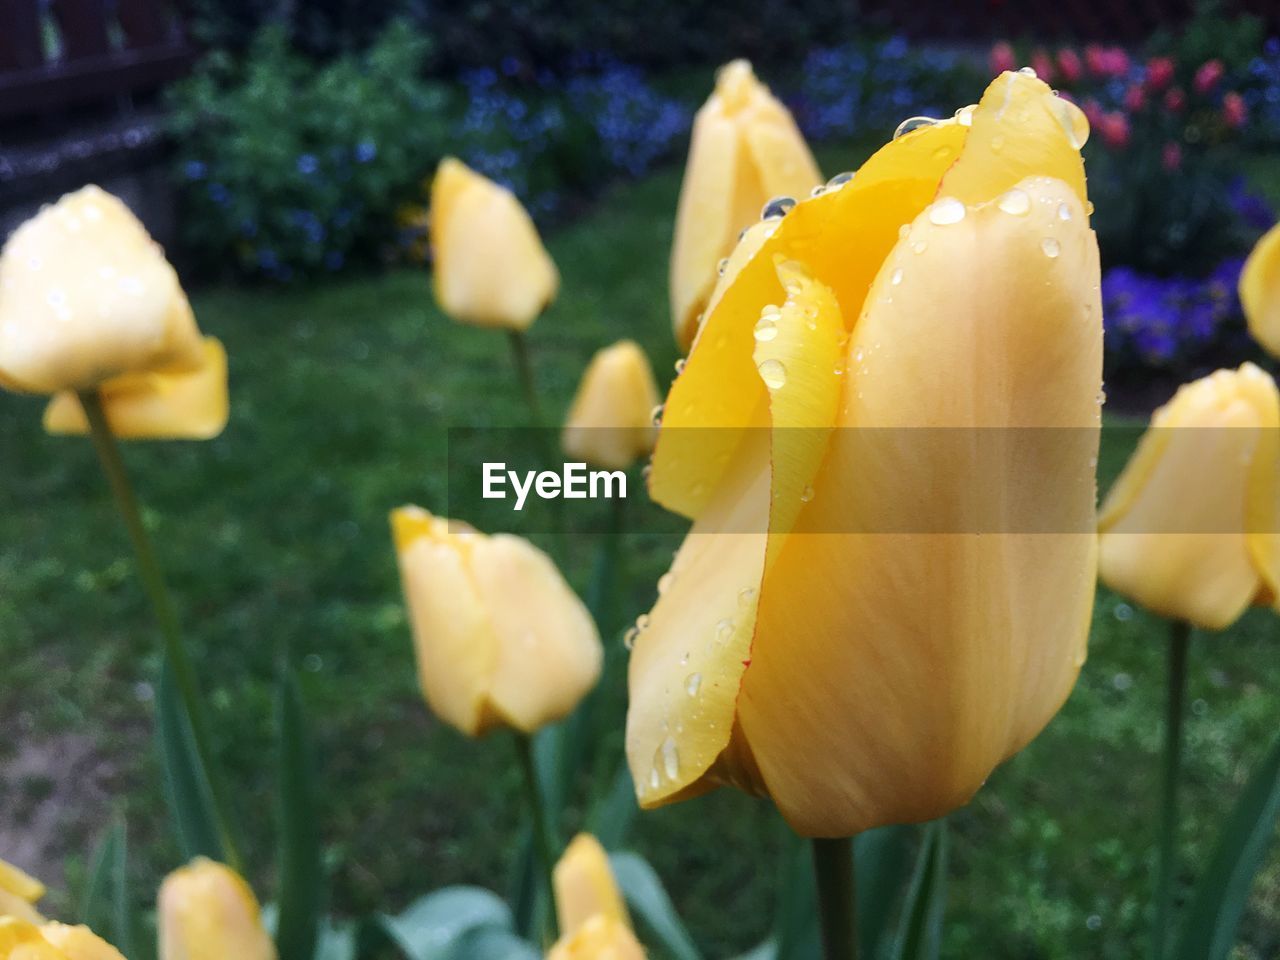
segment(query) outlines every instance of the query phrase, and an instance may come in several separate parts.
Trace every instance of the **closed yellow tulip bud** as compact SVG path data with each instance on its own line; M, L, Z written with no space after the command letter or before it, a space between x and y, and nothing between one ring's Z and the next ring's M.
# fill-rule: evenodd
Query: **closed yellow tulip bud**
M589 834L580 834L570 844L553 870L553 888L561 937L548 955L549 960L640 960L645 954L632 931L626 908L613 875L606 852L597 840Z
M31 923L40 923L43 919L34 905L45 895L45 886L37 880L15 866L0 859L0 917L11 917Z
M276 949L261 920L259 905L250 887L236 872L223 865L200 857L168 875L160 886L157 908L159 960L226 960L233 957L239 960L276 960Z
M427 702L439 717L466 735L477 736L502 725L529 734L568 715L598 680L602 659L600 639L593 619L548 556L524 539L506 534L487 536L461 524L433 516L418 507L406 506L392 511L391 520L401 577L415 643L421 686Z
M1273 356L1280 356L1280 224L1275 224L1256 244L1246 261L1239 278L1239 295L1249 329L1254 338Z
M1280 593L1280 538L1277 534L1276 507L1280 500L1280 395L1271 376L1248 362L1236 370L1222 370L1180 388L1172 400L1153 415L1150 428L1107 496L1099 517L1099 577L1108 586L1164 617L1184 620L1207 629L1220 630L1234 622L1251 603L1275 604Z
M37 924L16 918L0 916L0 960L124 960L123 956L113 947L84 926L70 926L53 922Z
M597 352L586 369L568 414L562 436L562 446L569 457L611 469L624 469L651 452L656 432L653 422L653 411L658 402L657 389L651 367L642 349L634 341L624 340Z
M756 78L748 61L736 60L719 69L715 91L695 116L686 168L679 198L670 268L670 295L674 336L683 350L689 347L717 276L717 263L731 252L740 231L757 220L765 204L777 196L806 197L821 181L821 174L808 147L787 108Z
M430 240L434 258L433 268L435 296L442 310L457 321L484 327L495 327L521 331L527 329L557 294L559 275L531 219L512 192L475 172L451 156L440 163L431 186Z
M1084 660L1096 578L1095 487L1102 349L1098 248L1088 223L1081 146L1088 133L1082 113L1032 76L1005 72L993 82L977 105L893 139L848 180L748 233L720 281L683 372L671 388L652 463L650 494L694 522L630 657L626 751L641 806L654 808L726 784L771 797L792 827L807 836L845 836L884 824L932 819L966 803L997 765L1033 739L1066 700ZM1053 529L1033 527L1052 507Z

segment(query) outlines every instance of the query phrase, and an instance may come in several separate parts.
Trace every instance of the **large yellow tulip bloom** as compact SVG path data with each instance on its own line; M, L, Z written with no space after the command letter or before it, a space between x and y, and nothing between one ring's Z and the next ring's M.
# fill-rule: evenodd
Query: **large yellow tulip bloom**
M524 331L556 296L560 277L531 219L512 192L475 172L451 156L440 163L431 187L430 240L433 252L434 291L441 309L455 320L473 325Z
M977 106L905 134L878 151L849 182L798 204L784 219L754 226L730 260L682 374L669 393L649 479L652 497L695 521L630 658L626 749L641 805L650 808L727 784L770 796L798 833L841 837L883 824L932 819L968 801L996 765L1033 739L1064 702L1084 660L1096 574L1093 527L1102 345L1097 245L1088 223L1081 145L1088 132L1082 113L1032 76L1006 72L992 83ZM1051 505L1050 529L1035 525Z
M475 737L501 725L529 734L568 715L597 682L603 657L598 631L585 606L568 585L549 557L523 538L504 534L485 536L464 525L433 516L418 507L406 506L392 512L391 519L403 589L409 610L423 695L439 717L463 733Z
M37 924L13 917L0 916L0 960L124 960L123 956L113 947L84 926L71 926L53 922Z
M0 917L10 917L36 924L41 923L43 919L34 905L46 894L44 885L15 866L0 859Z
M1236 370L1222 370L1180 388L1172 400L1153 415L1150 429L1109 493L1100 514L1100 577L1105 584L1164 617L1183 620L1208 629L1221 630L1233 623L1251 603L1275 604L1280 593L1280 533L1276 526L1276 508L1280 501L1280 394L1271 376L1248 362Z
M276 949L262 922L258 903L248 884L235 872L222 864L201 858L169 874L160 887L157 905L159 960L226 960L233 957L239 960L276 960Z
M679 198L670 268L670 296L674 336L683 350L688 348L717 277L717 265L733 248L740 231L757 220L764 205L777 196L806 197L821 181L821 175L809 149L788 110L756 78L747 60L736 60L719 69L714 93L698 112L694 122L688 160Z
M562 435L562 446L570 457L610 469L625 469L652 450L656 432L652 419L658 396L652 369L642 349L634 341L624 340L597 352L587 367L570 408Z
M561 936L548 955L548 960L643 960L645 953L633 934L628 915L604 849L592 835L582 833L572 841L553 871L554 897Z
M1271 228L1257 243L1247 259L1239 278L1239 294L1249 329L1254 338L1273 356L1280 356L1280 222Z

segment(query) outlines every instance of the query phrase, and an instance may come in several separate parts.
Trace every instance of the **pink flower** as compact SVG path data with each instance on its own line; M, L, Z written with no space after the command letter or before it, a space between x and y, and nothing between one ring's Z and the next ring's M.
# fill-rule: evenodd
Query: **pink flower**
M1084 55L1085 63L1090 73L1096 76L1103 76L1107 74L1108 61L1106 53L1102 47L1094 42L1085 46Z
M989 58L990 67L993 74L997 74L1016 69L1017 65L1017 59L1012 45L1006 41L999 41L992 46Z
M1106 72L1109 76L1118 77L1122 76L1130 70L1130 60L1123 48L1116 46L1105 50L1106 64Z
M1130 135L1130 126L1127 118L1122 112L1115 111L1103 114L1098 125L1101 136L1105 144L1114 149L1123 149L1128 143Z
M1180 168L1182 161L1182 151L1180 145L1176 142L1170 141L1165 144L1162 151L1162 165L1166 171L1173 172Z
M1103 111L1098 101L1092 98L1089 98L1084 101L1081 108L1092 128L1096 128L1101 125L1103 118Z
M1215 58L1204 63L1196 72L1193 83L1194 89L1201 94L1206 94L1212 90L1222 78L1225 71L1221 60Z
M1073 48L1063 48L1058 51L1057 58L1058 67L1064 80L1069 83L1077 83L1083 75L1084 67L1081 58Z
M1238 92L1232 91L1224 95L1222 106L1222 114L1225 124L1232 129L1238 129L1244 126L1247 120L1247 108L1243 98Z
M1146 92L1142 84L1134 83L1127 90L1125 94L1124 101L1125 107L1129 112L1134 113L1141 111L1146 103Z
M1055 72L1052 59L1044 49L1038 49L1032 53L1030 64L1039 79L1047 83L1052 81Z
M1166 93L1164 99L1164 103L1167 109L1176 113L1181 111L1185 105L1185 95L1181 89L1177 87L1172 87Z
M1172 82L1175 72L1175 67L1172 58L1165 56L1151 58L1147 65L1147 85L1152 92L1158 92L1164 89Z

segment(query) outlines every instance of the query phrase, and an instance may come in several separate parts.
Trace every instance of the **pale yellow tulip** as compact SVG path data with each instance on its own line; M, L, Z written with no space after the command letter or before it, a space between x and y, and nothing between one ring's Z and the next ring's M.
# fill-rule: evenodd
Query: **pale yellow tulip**
M625 469L652 451L656 430L653 421L653 412L658 402L657 389L651 367L642 349L634 341L624 340L597 352L586 369L570 408L562 435L562 446L569 457L609 469Z
M219 863L200 858L168 875L160 887L157 906L159 960L276 960L274 943L263 926L258 902L249 886L235 871Z
M84 926L72 926L51 922L38 924L10 916L0 916L0 960L124 960L123 956L113 947Z
M1250 333L1272 356L1280 356L1280 224L1275 224L1256 244L1246 261L1239 279L1239 295Z
M554 897L561 936L548 955L548 960L641 960L646 955L632 932L628 914L605 851L596 838L588 834L580 834L570 844L553 870Z

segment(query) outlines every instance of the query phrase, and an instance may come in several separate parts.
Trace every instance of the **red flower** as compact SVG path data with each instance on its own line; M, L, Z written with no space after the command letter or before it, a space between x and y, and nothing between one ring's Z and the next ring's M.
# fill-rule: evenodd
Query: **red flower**
M1073 48L1063 48L1058 51L1057 58L1058 67L1065 81L1069 83L1077 83L1083 75L1084 67L1081 58Z
M1119 45L1106 50L1107 73L1111 76L1118 77L1122 76L1128 72L1130 67L1130 60L1126 52Z
M1222 61L1215 58L1204 63L1196 72L1193 83L1194 89L1201 94L1206 94L1212 90L1223 77L1224 69Z
M1181 89L1177 87L1173 87L1167 91L1164 98L1164 102L1167 109L1176 113L1181 111L1185 105L1185 95Z
M1130 134L1130 127L1127 117L1118 110L1103 114L1098 125L1103 140L1106 145L1114 149L1121 149L1128 145Z
M999 41L992 46L989 58L990 67L993 74L997 74L1016 69L1017 65L1017 58L1012 46L1006 41Z
M1243 98L1238 92L1231 91L1224 95L1222 106L1222 114L1225 124L1232 129L1238 129L1244 126L1247 120L1247 108Z
M1142 84L1134 83L1127 90L1125 94L1124 101L1125 107L1129 112L1134 113L1141 111L1146 103L1146 92Z
M1153 92L1158 92L1166 88L1173 80L1175 73L1175 67L1172 58L1165 56L1151 58L1147 65L1147 86Z
M1053 62L1048 53L1043 49L1038 49L1032 53L1030 64L1039 79L1047 83L1052 81L1055 72Z
M1176 142L1170 141L1165 144L1162 151L1162 164L1165 170L1172 172L1178 170L1182 162L1182 151L1180 145Z

